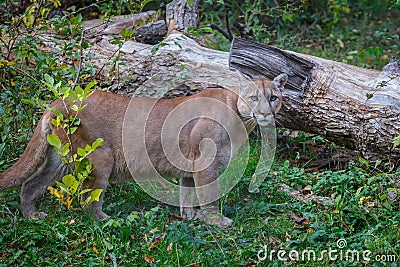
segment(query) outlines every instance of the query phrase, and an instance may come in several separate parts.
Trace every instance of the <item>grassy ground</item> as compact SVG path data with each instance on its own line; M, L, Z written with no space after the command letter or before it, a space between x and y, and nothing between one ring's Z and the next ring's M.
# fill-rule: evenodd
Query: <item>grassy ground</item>
M400 254L400 208L388 199L387 188L394 186L395 175L368 172L351 163L347 170L337 171L306 172L296 160L278 160L258 193L250 194L247 190L256 157L253 151L249 167L242 180L222 201L222 207L225 214L234 220L234 224L226 231L194 221L181 221L178 208L163 205L152 199L133 182L110 186L107 192L104 209L113 218L99 223L81 211L69 211L47 194L40 200L39 209L49 213L49 217L43 220L23 218L19 211L19 196L17 191L9 190L0 194L0 263L6 266L172 266L282 266L286 265L307 266L360 266L364 265L381 266L397 266ZM320 203L313 201L300 202L278 188L282 182L309 194L307 185L312 185L311 194L332 197L331 203ZM278 259L278 250L288 253L293 250L298 252L298 259L295 253L290 257L280 254L285 260ZM345 254L349 250L356 251L360 259L350 257L346 261ZM301 258L304 250L314 250L316 259L305 256ZM376 256L384 255L394 263L376 261ZM348 244L340 250L337 241L343 238ZM362 258L364 251L371 251L370 260ZM331 250L332 258L326 253Z
M247 189L256 161L256 152L252 155L248 170L237 186L221 200L221 207L225 215L233 219L234 223L229 229L223 230L205 225L196 221L181 221L178 208L164 205L152 199L133 182L110 186L106 194L104 209L113 218L100 223L81 211L69 211L47 193L40 201L39 210L48 212L49 216L43 220L23 218L20 213L19 190L8 190L0 194L0 266L261 266L400 266L400 203L391 199L390 188L395 188L400 175L400 171L381 172L366 163L360 164L357 159L341 168L331 164L316 170L309 167L312 162L319 160L321 146L332 154L339 149L319 138L310 136L304 133L291 132L280 135L280 146L277 150L279 155L270 173L258 193L249 193ZM377 12L371 6L371 10L358 11L353 14L346 14L340 22L328 28L318 21L303 29L279 29L269 43L288 49L346 62L350 64L379 69L386 64L390 56L399 54L398 45L399 20L397 16ZM282 183L299 190L309 197L315 195L330 197L332 202L299 201L278 189Z

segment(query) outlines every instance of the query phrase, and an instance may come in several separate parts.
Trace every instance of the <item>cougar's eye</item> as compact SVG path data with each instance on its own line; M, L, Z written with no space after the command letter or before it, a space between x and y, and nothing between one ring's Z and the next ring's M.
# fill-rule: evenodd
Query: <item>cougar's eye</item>
M249 98L253 101L258 101L259 100L258 96L257 96L254 95Z
M272 102L277 100L278 98L278 97L273 95L273 96L270 97L270 101Z

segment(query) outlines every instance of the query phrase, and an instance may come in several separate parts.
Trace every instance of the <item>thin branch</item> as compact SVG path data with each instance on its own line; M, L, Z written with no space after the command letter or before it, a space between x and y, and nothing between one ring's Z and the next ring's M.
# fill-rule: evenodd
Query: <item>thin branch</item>
M231 42L233 38L233 35L230 30L230 26L228 13L228 9L224 0L223 5L224 3L225 16L227 31L228 35L229 33L229 38L228 38Z
M231 34L223 29L221 26L214 24L210 24L206 25L199 28L204 28L208 27L214 30L216 30L220 32L220 33L224 35L224 37L225 37L231 41L232 41L233 38Z

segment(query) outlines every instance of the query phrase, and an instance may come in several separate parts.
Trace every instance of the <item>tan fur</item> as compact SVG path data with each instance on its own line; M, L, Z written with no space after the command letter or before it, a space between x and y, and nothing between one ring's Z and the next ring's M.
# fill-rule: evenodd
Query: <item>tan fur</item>
M239 91L240 97L231 91L222 89L209 89L192 96L159 100L147 119L145 138L148 155L156 170L165 177L181 177L182 185L187 187L198 186L214 181L218 176L220 171L227 165L230 155L225 155L231 147L227 134L223 127L208 119L200 118L190 122L182 129L179 139L180 148L184 156L192 160L200 157L199 144L203 138L212 138L217 145L217 151L216 160L204 170L192 173L180 170L171 164L163 153L160 137L160 130L168 114L180 104L186 101L200 97L211 98L223 102L241 116L249 130L253 129L257 121L263 123L273 117L280 107L283 87L287 80L287 75L281 75L273 81L269 81L261 79L255 80L257 87L245 88ZM86 101L87 106L79 115L81 123L73 137L73 147L82 147L91 143L98 138L104 138L104 144L90 155L89 159L94 167L92 174L95 180L85 185L86 187L106 189L109 181L129 179L131 175L126 165L137 174L145 176L146 172L149 167L143 164L143 148L134 148L128 159L124 158L122 134L125 113L128 107L133 107L133 111L140 117L143 108L153 105L155 100L147 98L130 98L96 90ZM45 137L50 133L57 134L64 144L66 140L62 131L50 124L55 115L45 111L25 151L17 163L0 174L0 191L13 187L22 183L21 196L21 205L24 216L40 216L44 214L35 211L35 202L45 191L48 186L53 185L66 174L67 168L60 160L60 156L49 146ZM103 191L101 201L92 203L90 208L97 218L108 217L102 210ZM198 192L198 198L202 199L201 203L207 203L202 207L219 205L216 201L208 204L206 200L212 198L218 190L211 192ZM181 210L183 217L192 218L196 215L191 207L187 208ZM65 113L62 103L58 100L51 104L52 109L58 108ZM272 95L276 95L278 100L271 102L267 101ZM222 218L218 226L224 226L227 218ZM258 101L250 100L253 95L258 95ZM129 106L131 100L133 105Z

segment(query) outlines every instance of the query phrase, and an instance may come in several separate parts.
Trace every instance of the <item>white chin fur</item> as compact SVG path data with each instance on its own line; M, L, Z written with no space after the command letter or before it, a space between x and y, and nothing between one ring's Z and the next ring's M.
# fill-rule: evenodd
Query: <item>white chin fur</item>
M256 117L258 125L262 127L269 126L273 125L274 121L273 116L269 116L265 117L261 117L263 118Z
M265 120L261 120L263 121L258 121L258 125L262 127L269 126L273 125L273 121L267 120L269 121Z

